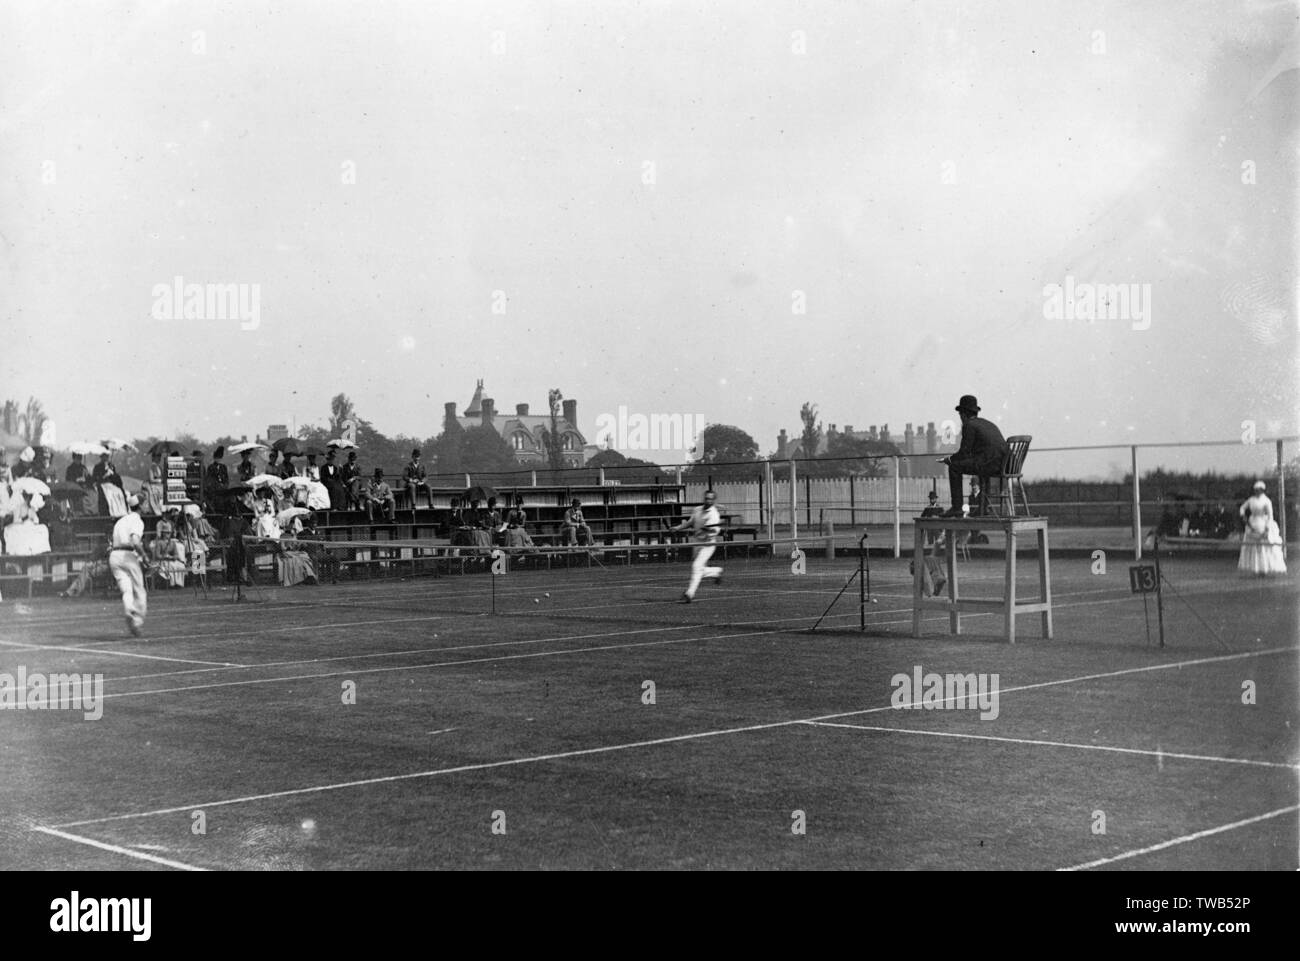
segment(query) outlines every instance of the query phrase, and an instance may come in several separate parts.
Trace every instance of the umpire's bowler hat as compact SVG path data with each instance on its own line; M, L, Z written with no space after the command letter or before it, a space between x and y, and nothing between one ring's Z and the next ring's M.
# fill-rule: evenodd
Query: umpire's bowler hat
M978 404L977 399L974 395L963 395L960 400L958 406L954 409L958 412L968 412L972 414L978 414L981 409Z

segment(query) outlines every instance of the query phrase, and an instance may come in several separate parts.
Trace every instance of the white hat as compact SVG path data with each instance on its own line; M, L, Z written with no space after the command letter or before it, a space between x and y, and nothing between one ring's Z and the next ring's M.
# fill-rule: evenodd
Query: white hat
M133 508L140 504L140 498L134 494L129 494L126 499L126 503L128 507Z
M1262 491L1266 490L1266 484L1261 480L1257 480L1253 486L1253 490L1258 491Z
M20 452L19 457L20 462L28 463L34 461L35 453L34 449L30 446L27 446Z

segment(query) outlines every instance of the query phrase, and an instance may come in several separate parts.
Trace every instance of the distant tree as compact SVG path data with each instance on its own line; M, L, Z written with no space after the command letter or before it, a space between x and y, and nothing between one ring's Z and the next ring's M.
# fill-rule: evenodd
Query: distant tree
M465 470L462 449L466 431L455 417L448 414L444 416L443 430L431 444L433 459L433 470L440 475L462 474Z
M822 435L822 425L817 421L818 407L810 402L806 402L801 406L800 415L803 426L801 443L802 457L811 459L818 456Z
M752 477L759 468L758 445L752 436L742 429L731 425L713 424L706 427L696 450L699 459L686 472L692 477L711 476L715 478Z
M460 450L463 470L471 474L512 472L519 469L510 446L493 427L481 425L463 431Z
M562 435L559 426L559 419L563 396L559 388L553 388L548 393L548 398L550 422L550 430L543 429L542 436L542 443L547 454L548 464L553 471L562 470L565 466L563 451Z
M868 477L883 476L890 472L884 461L879 459L901 453L895 444L858 438L848 434L837 432L828 436L827 450L822 457L827 474L834 476L859 476ZM860 460L845 461L841 458L856 458Z
M607 480L617 480L623 483L653 483L656 478L662 479L666 474L659 464L637 458L628 457L611 448L595 454L584 466L589 469L598 470L603 469L607 471Z
M340 393L331 398L331 410L329 424L329 430L334 438L340 437L344 429L344 424L348 421L356 419L355 406L345 393Z
M21 439L24 444L31 446L41 445L45 430L50 420L44 411L42 403L34 397L29 397L25 407L21 407L16 401L6 399L0 417L0 425L3 429L3 433Z

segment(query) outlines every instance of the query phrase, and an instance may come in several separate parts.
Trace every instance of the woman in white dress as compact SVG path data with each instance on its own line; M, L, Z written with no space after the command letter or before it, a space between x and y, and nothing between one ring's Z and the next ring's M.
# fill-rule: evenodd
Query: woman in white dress
M1274 518L1271 500L1265 494L1266 484L1258 480L1254 485L1252 496L1241 505L1239 512L1246 524L1238 565L1239 571L1260 576L1287 573L1279 528Z
M43 505L43 498L27 490L13 492L7 510L13 521L4 529L4 550L7 555L28 556L50 552L49 530L39 519L38 512Z

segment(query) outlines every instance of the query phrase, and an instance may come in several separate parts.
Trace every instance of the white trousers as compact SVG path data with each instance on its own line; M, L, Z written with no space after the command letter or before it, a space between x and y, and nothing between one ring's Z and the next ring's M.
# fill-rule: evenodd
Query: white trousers
M716 545L711 543L694 547L691 579L685 595L693 598L703 578L708 577L721 577L723 569L717 566L706 566L715 551Z
M115 550L110 553L109 567L118 588L122 596L124 613L135 627L142 626L147 612L147 596L145 588L143 570L138 558L133 552Z

